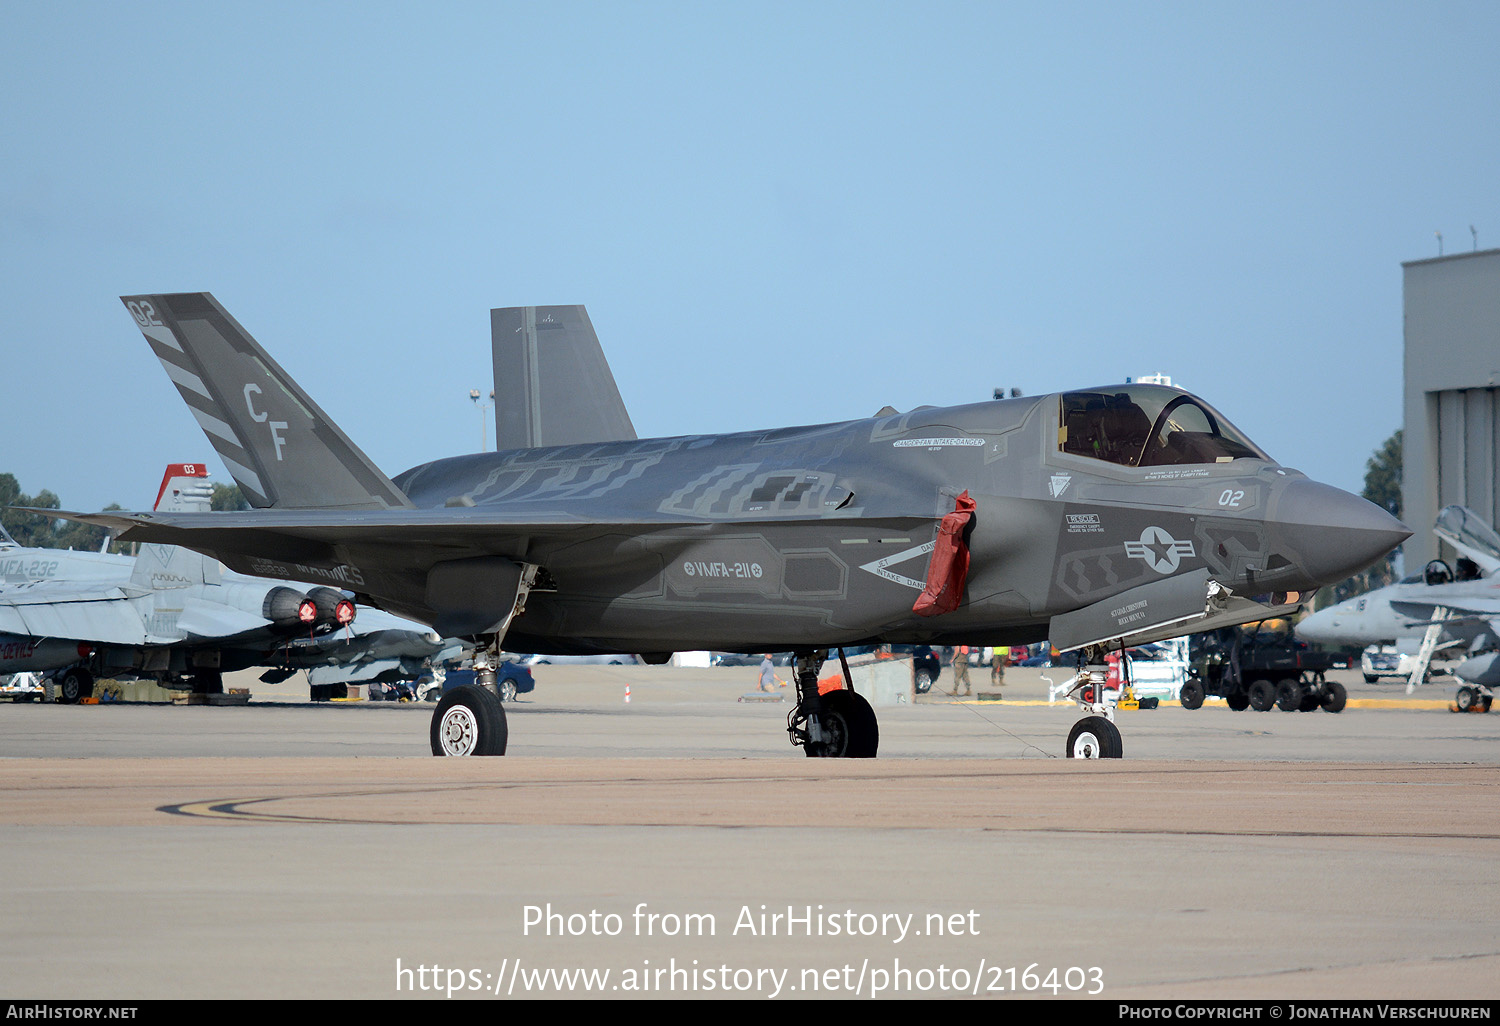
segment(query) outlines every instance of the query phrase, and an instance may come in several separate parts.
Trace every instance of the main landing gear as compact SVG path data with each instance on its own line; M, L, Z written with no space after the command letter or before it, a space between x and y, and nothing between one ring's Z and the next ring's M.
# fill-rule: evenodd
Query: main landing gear
M444 692L433 715L430 726L431 751L434 756L501 756L505 754L508 736L507 718L496 685L497 677L487 648L481 647L475 653L475 683L458 686Z
M477 640L474 657L475 682L444 690L434 712L429 729L431 749L433 756L504 756L507 747L508 727L494 664L499 658L502 643L511 620L524 612L527 597L536 585L541 568L532 564L520 564L515 582L515 596L504 616Z
M797 703L788 716L788 734L793 745L802 747L807 757L852 758L875 758L879 741L878 721L870 704L853 690L846 661L841 649L839 653L844 681L844 687L819 694L818 672L827 654L826 650L796 652L795 660Z
M90 671L80 665L68 669L57 678L57 702L64 704L75 704L93 697L95 680Z
M1108 675L1104 646L1089 646L1085 651L1086 661L1067 685L1066 697L1070 697L1083 709L1092 714L1076 722L1069 734L1066 751L1067 758L1094 759L1117 759L1123 756L1122 735L1113 720L1118 692L1105 687Z

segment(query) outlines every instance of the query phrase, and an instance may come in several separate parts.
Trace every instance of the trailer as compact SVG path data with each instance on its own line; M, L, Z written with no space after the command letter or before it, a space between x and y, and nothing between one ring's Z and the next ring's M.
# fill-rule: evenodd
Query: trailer
M1199 709L1207 696L1223 697L1231 709L1265 711L1274 706L1284 711L1309 711L1320 708L1333 714L1342 711L1348 698L1344 686L1324 678L1335 656L1309 648L1290 633L1238 628L1228 628L1196 636L1196 653L1189 679L1181 688L1180 702L1187 709Z

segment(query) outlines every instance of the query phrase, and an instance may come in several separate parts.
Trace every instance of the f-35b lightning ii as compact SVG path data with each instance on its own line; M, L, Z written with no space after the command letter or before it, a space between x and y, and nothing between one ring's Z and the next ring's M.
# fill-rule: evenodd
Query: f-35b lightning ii
M209 294L123 296L123 302L253 507L241 513L72 515L138 540L169 542L209 553L245 574L328 583L382 608L487 647L544 653L638 652L653 662L676 650L796 651L797 702L787 725L792 742L811 756L873 757L879 741L875 713L851 688L819 695L817 671L831 648L874 643L1015 645L1049 638L1060 650L1085 649L1102 684L1104 648L1265 618L1295 607L1296 595L1364 568L1411 533L1377 506L1278 465L1207 403L1176 388L1136 384L882 415L848 422L713 435L635 439L627 417L614 435L435 460L389 478L372 463ZM505 713L483 684L454 690L437 706L430 732L434 755L503 754ZM1122 743L1098 688L1079 686L1089 712L1069 737L1069 756L1119 757ZM540 345L551 336L539 326L577 306L496 311L495 328Z

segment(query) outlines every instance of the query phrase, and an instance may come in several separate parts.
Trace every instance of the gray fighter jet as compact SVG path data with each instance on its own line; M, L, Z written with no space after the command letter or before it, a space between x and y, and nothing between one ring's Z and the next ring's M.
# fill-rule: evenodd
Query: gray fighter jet
M879 729L872 708L849 688L818 695L818 668L831 648L876 643L1015 645L1049 639L1062 650L1085 649L1101 684L1105 644L1134 643L1283 614L1306 591L1361 570L1410 534L1406 527L1370 503L1280 466L1204 401L1170 386L1118 385L812 426L654 439L592 439L434 460L390 479L369 461L210 294L124 296L127 308L255 510L230 514L64 514L122 532L121 537L186 545L253 575L326 582L447 635L475 638L485 648L547 653L637 652L654 661L685 649L796 652L797 703L788 719L789 736L811 756L874 756ZM507 736L503 708L482 683L449 692L434 714L430 731L433 754L502 754ZM1068 755L1119 757L1122 743L1099 692L1079 685L1090 712L1071 732Z
M339 591L325 586L285 585L221 570L217 562L198 553L168 545L146 544L136 556L19 547L0 530L0 674L41 670L56 680L59 700L72 703L91 696L96 676L135 676L155 679L171 687L207 692L222 691L222 672L254 666L272 666L267 679L282 679L299 669L339 666L347 673L338 679L364 681L417 664L452 648L420 625L367 608L356 627L356 604ZM175 464L166 468L155 507L160 513L208 511L210 492L203 464Z
M1500 549L1500 535L1464 506L1450 505L1440 512L1433 531L1462 554L1456 570L1440 559L1429 562L1421 574L1347 600L1303 618L1295 632L1307 641L1336 646L1391 644L1414 659L1407 686L1408 693L1427 679L1427 668L1435 652L1472 652L1455 670L1455 676L1485 691L1460 690L1459 705L1465 708L1488 695L1488 688L1500 683L1500 661L1493 650L1500 635Z

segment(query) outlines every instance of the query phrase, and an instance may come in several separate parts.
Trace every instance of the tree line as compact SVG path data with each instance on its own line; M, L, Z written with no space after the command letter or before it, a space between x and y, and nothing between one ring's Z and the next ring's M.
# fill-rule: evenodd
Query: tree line
M26 547L101 551L109 534L104 528L74 521L57 520L16 507L61 509L59 497L49 489L43 489L35 495L24 494L14 474L0 472L0 524L17 544ZM214 510L240 510L249 508L237 485L213 483L212 506ZM126 550L118 543L111 543L108 551L117 552ZM119 503L111 503L104 511L123 510Z

